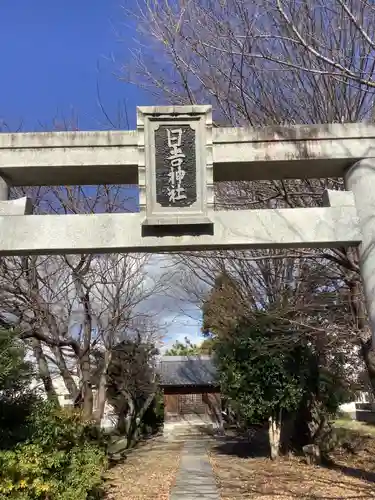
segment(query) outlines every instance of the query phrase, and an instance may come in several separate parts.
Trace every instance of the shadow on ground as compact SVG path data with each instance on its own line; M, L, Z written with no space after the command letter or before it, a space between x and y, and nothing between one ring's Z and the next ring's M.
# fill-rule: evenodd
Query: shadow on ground
M276 462L270 461L266 428L254 430L247 435L237 436L232 432L224 437L217 436L212 441L211 460L216 478L223 500L252 498L252 500L280 499L285 500L299 499L308 500L326 500L353 499L369 500L375 498L375 439L372 437L372 447L368 443L357 453L348 453L343 450L333 456L334 464L329 467L306 465L300 457L282 457Z
M228 430L224 436L215 436L215 442L214 449L216 454L235 456L242 458L269 457L269 453L268 434L266 429L262 427L257 427L251 429L245 433L239 433L234 430Z
M126 437L121 435L114 434L108 437L109 441L108 450L109 464L109 468L115 467L117 465L124 463L131 454L138 453L142 451L147 452L151 448L155 449L164 446L162 431L142 437L134 446L129 448Z
M364 470L359 468L351 467L335 463L329 467L324 467L326 468L340 472L348 476L356 478L366 480L364 481L375 483L375 476L375 471ZM374 489L375 485L374 483ZM374 492L375 493L375 488Z

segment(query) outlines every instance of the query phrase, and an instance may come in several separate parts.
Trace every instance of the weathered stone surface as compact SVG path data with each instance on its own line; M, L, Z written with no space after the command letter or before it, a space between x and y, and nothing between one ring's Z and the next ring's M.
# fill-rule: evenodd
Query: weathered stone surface
M303 452L305 456L306 463L311 465L312 464L320 465L321 463L321 454L318 446L313 444L311 444L303 446Z
M347 206L355 206L354 194L350 191L329 190L325 190L323 194L323 202L325 206L342 206L340 207Z
M263 129L241 128L213 128L213 145L214 181L294 178L342 177L345 170L356 161L374 155L375 126L368 124L337 124L285 127L267 127ZM2 174L6 176L11 185L43 185L96 184L138 184L138 135L137 131L112 131L108 132L65 132L0 134L0 161Z
M322 247L348 246L359 243L361 239L355 207L338 207L322 208L270 210L258 210L227 212L213 212L209 214L214 224L214 234L170 236L157 237L153 236L142 236L141 228L142 217L138 214L43 215L8 217L0 217L0 254L59 253L105 252L156 251L169 251L178 249L251 248Z
M219 496L213 474L211 465L209 461L205 444L204 438L198 438L194 441L189 441L186 443L182 454L180 468L177 476L175 485L170 496L170 500L191 500L195 499L208 500L219 500Z
M201 226L211 224L206 213L214 208L213 170L212 155L212 106L202 106L171 107L137 107L138 149L139 147L138 168L139 203L140 211L144 216L143 225L165 231L170 229L161 226ZM184 111L178 113L178 108Z
M126 437L122 436L112 436L110 443L108 447L108 451L110 455L120 454L124 452L128 449L128 441Z
M28 215L32 213L32 203L30 199L25 197L14 200L0 201L0 216L9 216Z
M181 129L183 141L181 148L182 153L185 155L181 166L184 172L184 176L182 180L182 184L186 198L178 199L171 203L168 193L168 185L170 170L170 163L167 161L170 156L170 147L168 149L166 129L172 126L160 126L155 132L155 171L156 193L156 201L163 207L169 207L173 205L175 208L186 207L190 206L197 201L197 186L196 163L195 131L188 125L182 125L177 128Z
M362 237L359 249L361 274L368 315L371 327L373 339L373 345L375 345L375 218L375 158L369 158L359 162L351 167L347 173L346 180L348 187L353 192Z

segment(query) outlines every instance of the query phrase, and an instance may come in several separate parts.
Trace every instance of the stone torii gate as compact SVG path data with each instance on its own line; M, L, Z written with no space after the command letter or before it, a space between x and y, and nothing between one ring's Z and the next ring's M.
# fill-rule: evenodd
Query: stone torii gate
M174 107L142 107L137 109L137 131L26 133L0 134L0 255L125 252L167 252L179 250L308 247L331 247L360 245L361 271L373 335L375 331L375 126L364 124L334 124L253 129L239 128L213 128L211 106L178 106ZM223 181L326 177L344 177L348 191L327 191L325 207L267 210L214 211L213 183ZM8 186L75 185L138 184L140 189L140 213L132 213L65 215L33 215L27 198L8 201Z

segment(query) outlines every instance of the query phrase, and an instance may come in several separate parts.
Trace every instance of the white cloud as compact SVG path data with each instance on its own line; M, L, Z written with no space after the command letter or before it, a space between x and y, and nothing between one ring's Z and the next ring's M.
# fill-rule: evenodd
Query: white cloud
M193 343L200 344L203 340L201 332L202 322L201 311L197 308L192 308L191 304L186 304L187 308L185 315L179 311L176 315L172 312L164 317L166 332L163 338L163 346L161 350L163 352L171 347L174 342L179 341L184 342L186 337Z
M149 283L160 282L161 286L158 293L154 294L148 298L139 305L139 310L153 316L160 326L160 330L162 338L162 346L161 351L168 349L176 340L183 341L187 337L194 343L200 343L203 339L201 333L202 321L200 308L194 303L189 302L179 285L183 278L178 268L168 255L160 255L156 254L148 261L146 276Z

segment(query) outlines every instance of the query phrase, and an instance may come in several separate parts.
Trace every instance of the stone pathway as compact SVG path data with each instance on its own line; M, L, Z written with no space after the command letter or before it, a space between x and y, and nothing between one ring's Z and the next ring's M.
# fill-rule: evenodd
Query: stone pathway
M215 482L211 465L208 458L207 451L207 444L204 439L187 441L184 446L182 453L180 467L177 476L175 485L170 496L170 500L220 500L219 494Z

